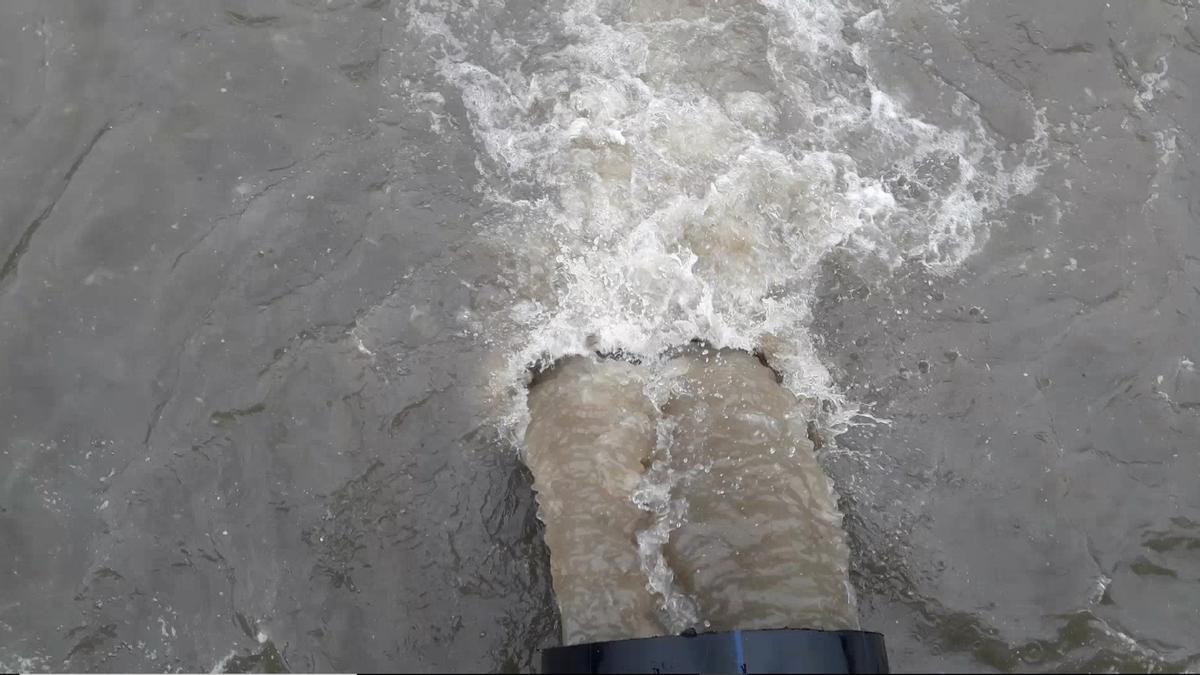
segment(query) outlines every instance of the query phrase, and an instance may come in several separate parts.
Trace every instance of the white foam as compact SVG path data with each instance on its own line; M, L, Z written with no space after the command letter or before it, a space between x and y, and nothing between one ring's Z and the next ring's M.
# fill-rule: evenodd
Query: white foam
M215 675L220 673L224 673L232 659L236 657L238 652L235 648L215 663L213 667L209 671L211 675Z
M424 29L447 34L443 75L460 93L482 151L488 195L507 206L504 216L480 225L486 240L514 260L509 279L515 299L511 312L492 321L491 343L507 355L492 388L503 398L504 426L519 443L525 423L523 381L529 364L599 350L637 354L651 363L664 350L698 337L715 345L767 351L792 391L803 397L834 402L826 423L844 423L853 410L834 389L809 333L810 309L822 260L835 249L884 262L889 269L914 259L937 274L952 271L986 239L987 224L1011 196L1031 190L1040 174L1044 124L1031 146L1007 158L988 135L970 100L958 100L955 128L942 128L917 118L875 82L867 49L842 37L847 17L861 36L887 30L887 15L825 0L766 0L713 7L631 0L620 9L596 0L567 0L547 47L493 34L485 57L472 57L438 10L414 19Z
M670 418L660 418L657 435L660 460L645 473L633 495L633 502L653 516L653 524L637 532L638 555L647 581L647 590L660 596L664 623L672 633L678 633L699 623L700 614L697 602L676 586L674 572L664 556L664 548L669 541L671 533L682 524L687 507L686 496L671 496L679 478L671 467L670 439L672 435Z
M37 656L29 657L16 656L10 657L0 658L0 672L24 673L35 672L47 672L51 670L50 665L50 660L44 657Z

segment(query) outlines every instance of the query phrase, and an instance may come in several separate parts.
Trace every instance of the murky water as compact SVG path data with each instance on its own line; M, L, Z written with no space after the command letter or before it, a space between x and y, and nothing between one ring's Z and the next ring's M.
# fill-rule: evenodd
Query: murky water
M808 421L797 415L796 399L778 385L775 374L746 352L703 352L685 356L677 392L665 403L663 411L667 423L666 458L675 474L674 497L685 502L677 529L672 532L663 552L683 592L696 599L699 622L715 629L798 627L829 629L857 628L857 618L848 575L848 550L830 482L816 460L807 437Z
M525 440L547 542L566 644L669 634L686 630L799 627L836 629L857 627L845 537L828 478L816 461L796 400L777 383L775 373L745 352L690 348L657 368L574 356L534 384L530 396L531 418Z
M693 570L689 556L716 556L727 508L772 512L766 534L735 543L829 568L829 583L788 593L788 600L832 598L843 529L861 627L886 633L894 667L905 670L1195 669L1200 448L1200 272L1196 89L1200 74L1200 11L1193 2L884 2L839 0L458 2L454 0L249 0L152 4L13 1L0 8L0 435L0 667L58 670L294 669L522 670L539 648L574 632L571 608L560 623L550 578L575 572L557 537L592 536L584 510L539 524L531 473L593 471L597 498L629 491L612 513L635 527L603 573L646 579L654 604L606 621L656 625L845 613L845 608L749 606L702 590L745 571L727 556ZM713 434L716 400L670 356L696 338L715 347L763 353L784 381L762 381L766 419L812 422L817 472L798 427L783 431L798 456L762 455L749 427ZM615 356L582 378L629 405L561 407L622 451L538 465L538 386L528 388L530 367L582 368L596 351ZM772 501L786 485L733 491L736 482L828 474L839 503L806 506L794 529L845 516L817 549L771 533L798 504ZM689 473L676 449L716 462L733 445L747 464ZM613 596L557 597L564 606L601 613L622 603Z
M533 420L526 435L527 461L533 473L548 547L556 596L561 612L563 641L568 644L660 635L664 631L657 615L658 601L647 591L648 579L643 573L634 536L646 518L631 497L656 444L657 411L642 390L644 385L632 366L619 362L594 363L586 360L571 360L558 367L538 384L529 398Z

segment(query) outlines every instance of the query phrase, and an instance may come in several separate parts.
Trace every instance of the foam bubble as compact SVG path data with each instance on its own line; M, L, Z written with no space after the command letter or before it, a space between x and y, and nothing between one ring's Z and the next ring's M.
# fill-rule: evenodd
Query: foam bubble
M698 338L720 347L766 350L793 392L807 400L826 400L826 424L844 423L852 409L832 386L809 332L810 308L822 260L836 249L883 262L888 269L915 260L937 274L952 271L986 239L986 225L1012 195L1032 190L1040 171L1037 141L1007 157L992 140L968 99L959 100L953 129L920 120L875 81L866 47L843 36L848 24L864 39L887 28L887 15L825 0L767 0L726 4L566 1L549 35L537 34L538 44L522 44L524 36L492 35L483 56L459 48L448 50L441 71L460 93L481 148L488 192L507 207L503 216L480 225L485 239L512 260L513 309L493 322L492 343L506 354L506 366L494 376L506 427L518 441L526 424L522 381L530 363L599 350L637 355L652 366L663 351ZM421 24L454 33L443 20Z

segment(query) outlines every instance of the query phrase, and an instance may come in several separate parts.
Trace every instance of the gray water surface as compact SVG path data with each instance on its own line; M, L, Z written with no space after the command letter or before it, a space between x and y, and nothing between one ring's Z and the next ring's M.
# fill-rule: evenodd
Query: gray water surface
M439 63L449 51L499 70L526 66L514 50L511 63L488 63L498 43L522 46L531 71L555 31L557 3L470 4L389 0L12 1L0 5L0 669L119 670L526 670L560 631L530 479L511 440L498 428L487 377L504 368L488 340L489 321L530 288L530 262L479 237L478 224L512 218L497 188L480 130ZM1036 188L1007 202L1004 213L961 267L937 275L916 259L894 272L837 251L823 259L811 326L815 345L841 393L882 422L862 422L825 443L823 459L841 496L863 628L886 633L896 670L1194 670L1200 660L1200 9L1195 2L881 3L884 29L865 42L881 86L931 125L951 125L953 101L963 96L1001 149L1043 141L1048 151ZM857 41L855 20L874 8L846 6L843 35ZM662 12L700 12L701 3L663 2ZM545 186L504 185L504 197Z

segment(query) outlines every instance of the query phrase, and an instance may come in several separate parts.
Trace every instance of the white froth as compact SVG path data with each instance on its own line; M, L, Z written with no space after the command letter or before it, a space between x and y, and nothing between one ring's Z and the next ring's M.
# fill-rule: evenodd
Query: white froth
M517 299L494 343L507 354L507 368L496 375L495 389L507 396L505 427L519 440L526 420L522 381L529 364L599 350L637 355L651 363L665 350L698 338L722 347L765 350L793 392L809 400L831 400L847 414L809 334L810 308L822 260L835 249L883 261L891 269L913 260L940 274L953 270L985 240L987 223L1011 195L1032 190L1040 171L1036 148L1009 158L1009 167L967 99L958 102L965 123L944 129L917 118L875 82L866 47L842 37L847 17L864 37L886 29L887 14L821 0L766 0L718 6L629 0L622 12L595 0L567 0L551 49L493 35L487 59L469 59L445 21L432 15L417 20L424 29L447 32L443 76L458 89L481 147L489 194L510 207L506 217L483 224L488 240L517 260L512 281Z

